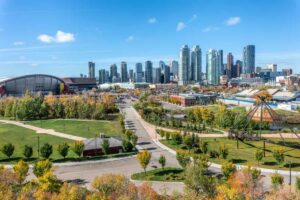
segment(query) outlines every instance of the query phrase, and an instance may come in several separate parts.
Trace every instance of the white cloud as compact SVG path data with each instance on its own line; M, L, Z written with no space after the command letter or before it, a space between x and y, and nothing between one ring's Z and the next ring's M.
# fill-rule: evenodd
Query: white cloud
M15 46L20 46L25 44L25 42L21 41L16 41L12 44Z
M191 17L190 22L191 22L197 19L198 18L197 14L195 14Z
M149 17L148 22L149 24L153 24L157 23L157 19L154 17L150 18Z
M227 26L233 26L239 24L241 22L241 18L239 17L231 17L227 20L225 21L227 22L225 22Z
M219 29L219 27L209 26L205 28L201 31L203 32L207 32L218 31Z
M182 31L185 27L186 29L186 26L184 22L178 22L177 26L176 31Z
M70 33L68 33L58 30L55 36L55 37L45 34L43 34L39 35L37 39L41 41L41 42L48 43L62 43L71 42L75 40L74 34Z
M130 35L132 36L130 36L125 40L128 42L130 42L134 40L134 36Z

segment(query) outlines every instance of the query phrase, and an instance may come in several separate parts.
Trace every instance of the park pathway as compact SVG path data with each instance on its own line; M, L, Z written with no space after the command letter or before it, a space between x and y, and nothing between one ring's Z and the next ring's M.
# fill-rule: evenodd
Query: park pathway
M8 124L10 124L18 126L35 131L38 134L46 134L55 136L67 139L78 141L82 141L88 139L86 138L85 138L68 134L64 133L58 132L52 129L46 129L30 125L26 124L23 123L18 121L4 120L0 120L0 122Z

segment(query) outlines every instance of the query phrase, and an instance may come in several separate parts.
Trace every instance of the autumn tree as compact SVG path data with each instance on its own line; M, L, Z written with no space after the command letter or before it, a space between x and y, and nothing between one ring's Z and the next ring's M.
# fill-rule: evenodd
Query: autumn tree
M44 175L44 174L52 169L52 163L48 160L41 160L37 162L36 162L33 168L33 172L36 177L39 177Z
M75 141L72 147L73 152L79 157L81 157L82 154L84 150L85 145L84 142L80 141Z
M145 150L143 151L139 153L138 153L137 157L141 166L144 170L144 171L146 175L146 169L148 165L150 162L151 157L151 153L149 151Z
M226 179L228 179L230 176L231 175L236 171L236 166L231 162L224 162L222 165L221 170Z
M41 190L48 192L59 192L59 190L61 186L61 181L59 181L55 175L50 171L46 171L42 176L38 177L37 182L38 185Z
M21 159L18 163L13 166L13 170L17 176L19 184L22 184L24 180L25 180L29 169L29 165L25 162L22 160Z

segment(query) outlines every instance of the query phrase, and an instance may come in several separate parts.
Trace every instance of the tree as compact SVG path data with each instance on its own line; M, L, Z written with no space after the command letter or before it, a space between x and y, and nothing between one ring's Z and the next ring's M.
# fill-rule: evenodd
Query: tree
M295 182L296 189L299 193L300 189L300 177L296 177L296 184Z
M48 144L50 143L45 143L40 149L41 156L46 159L47 159L51 156L53 152L53 148L52 145Z
M25 156L26 160L30 159L32 157L33 153L33 148L31 146L25 145L23 151L23 155Z
M51 192L59 192L59 190L61 186L61 181L59 181L55 175L50 171L46 171L42 176L38 177L37 182L37 183L42 191Z
M219 146L219 153L223 159L226 159L229 153L229 151L225 144L223 144Z
M208 151L208 142L204 141L201 141L199 144L201 152L204 154L206 154Z
M68 154L69 148L70 148L68 144L66 143L62 143L64 144L59 144L57 148L57 150L61 156L65 159L65 158Z
M125 152L129 152L132 151L133 146L131 142L125 139L125 140L122 141L122 147Z
M175 144L180 145L178 144L182 144L182 136L180 132L174 132L172 135L172 140L174 143Z
M284 149L280 148L276 149L273 151L273 156L277 162L278 164L282 164L284 161Z
M187 152L187 151L182 150L178 150L176 153L176 158L179 163L181 166L181 167L185 168L190 161L190 157L188 153Z
M102 141L102 145L101 143L102 150L104 154L108 154L109 152L110 143L108 139L103 139Z
M130 140L133 146L135 147L137 143L138 139L138 136L134 134L132 135Z
M184 138L184 142L185 146L189 149L189 152L191 148L192 150L193 146L194 142L193 144L193 139L188 133Z
M271 178L271 182L274 189L278 189L279 186L283 186L282 185L284 182L284 177L281 175L277 173L276 173L272 175Z
M52 163L48 160L41 160L37 162L36 162L33 169L33 173L34 173L36 177L39 177L43 175L47 172L51 170L52 168Z
M259 166L259 162L263 159L263 151L259 150L258 149L255 153L255 158L257 161Z
M10 159L14 152L15 146L10 143L5 144L1 149L1 152L4 154Z
M25 162L23 160L19 160L21 161L17 161L19 162L13 166L13 170L17 176L17 177L19 184L22 184L26 177L29 169L29 165Z
M228 179L232 173L233 174L236 170L236 166L231 162L224 162L222 165L221 170L226 179Z
M143 151L139 153L138 153L137 157L141 166L144 170L144 171L146 175L146 169L148 165L150 162L151 157L151 153L149 151L145 150Z
M166 160L165 156L161 155L159 159L159 163L161 166L164 171L165 164L166 166Z
M84 150L85 145L84 142L80 141L75 141L72 147L73 152L79 157L81 157L82 154Z

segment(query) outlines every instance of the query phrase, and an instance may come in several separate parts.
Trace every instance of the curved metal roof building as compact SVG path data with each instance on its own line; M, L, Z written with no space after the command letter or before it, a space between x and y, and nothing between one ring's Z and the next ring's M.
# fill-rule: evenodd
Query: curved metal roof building
M60 85L63 84L65 85L65 82L61 79L57 77L51 75L39 74L35 74L31 75L27 75L3 80L0 81L0 94L1 96L5 95L10 96L20 96L24 95L26 91L33 92L33 93L37 92L41 92L43 94L49 94L47 93L51 92L54 94L60 94Z

